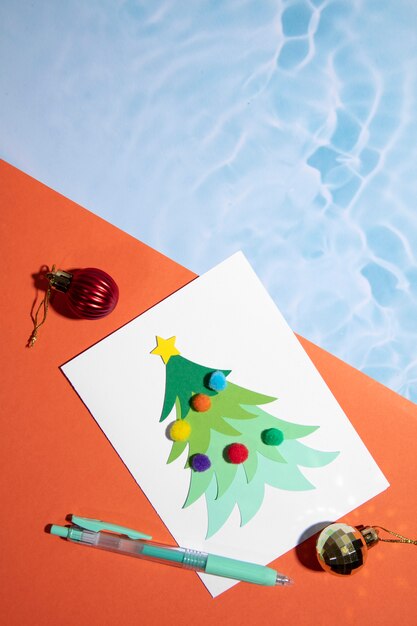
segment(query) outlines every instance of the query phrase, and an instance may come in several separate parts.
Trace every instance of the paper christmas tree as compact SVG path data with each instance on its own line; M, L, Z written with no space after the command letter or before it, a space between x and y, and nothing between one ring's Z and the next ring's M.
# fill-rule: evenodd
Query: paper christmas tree
M181 356L175 345L175 336L168 339L157 337L157 345L152 354L160 355L166 366L166 389L160 421L165 421L175 407L175 419L166 432L173 443L167 463L175 461L186 449L187 459L185 467L190 473L190 488L183 507L189 506L205 494L207 506L208 520L207 538L217 532L227 520L236 504L239 510L242 526L252 519L262 505L266 484L282 490L301 491L315 489L314 485L302 474L299 467L321 467L333 461L339 453L318 451L303 444L298 440L317 430L319 426L305 426L282 420L259 408L278 399L236 385L227 379L231 371L202 366Z

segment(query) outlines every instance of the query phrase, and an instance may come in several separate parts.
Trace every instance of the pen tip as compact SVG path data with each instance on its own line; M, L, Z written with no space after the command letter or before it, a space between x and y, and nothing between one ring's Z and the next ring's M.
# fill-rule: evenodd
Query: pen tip
M276 582L275 585L278 586L286 586L294 584L294 581L290 578L284 575L278 574L276 578Z

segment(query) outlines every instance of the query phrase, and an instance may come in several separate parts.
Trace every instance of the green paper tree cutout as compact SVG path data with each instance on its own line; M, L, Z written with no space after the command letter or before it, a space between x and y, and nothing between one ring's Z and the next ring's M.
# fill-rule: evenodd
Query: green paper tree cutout
M166 389L160 421L165 421L175 406L176 426L180 425L181 437L174 437L167 463L175 462L186 450L187 458L185 467L190 473L189 491L183 506L188 507L204 495L206 500L208 517L207 538L215 534L226 522L235 507L239 509L242 527L254 517L262 505L266 485L288 491L303 491L315 489L314 485L303 475L299 467L318 468L332 462L340 452L324 452L309 447L298 440L318 430L319 426L306 426L285 421L263 410L260 406L273 402L278 398L261 394L239 386L227 380L225 389L217 391L209 387L210 377L214 372L225 379L232 371L202 366L181 356L175 346L175 337L165 340L157 336L158 346L151 352L161 356L166 366ZM248 457L230 461L230 451L234 444L243 444ZM198 394L203 394L210 406L204 411L195 410L192 405ZM209 467L201 471L194 470L193 459L202 455L209 460Z

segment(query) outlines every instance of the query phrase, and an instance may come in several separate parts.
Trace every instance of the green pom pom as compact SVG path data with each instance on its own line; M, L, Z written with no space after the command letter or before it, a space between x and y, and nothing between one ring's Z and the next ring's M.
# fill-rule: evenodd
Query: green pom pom
M282 431L276 428L271 428L264 430L261 434L261 438L264 444L274 446L280 445L284 439L284 435Z

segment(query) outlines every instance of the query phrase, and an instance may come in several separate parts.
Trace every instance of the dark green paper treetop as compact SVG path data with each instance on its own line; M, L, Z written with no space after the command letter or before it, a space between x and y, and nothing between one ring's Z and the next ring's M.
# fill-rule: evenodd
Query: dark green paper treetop
M273 402L278 398L261 394L239 386L227 380L231 370L219 370L197 364L181 356L175 345L175 336L167 340L157 337L157 347L151 352L161 356L166 366L166 389L160 421L164 422L175 406L176 418L169 430L169 436L173 443L167 463L175 461L187 449L187 458L185 467L190 473L190 488L183 507L190 506L204 494L206 499L208 518L207 538L216 533L225 523L236 505L239 509L242 526L251 520L260 508L264 497L265 484L280 489L294 491L312 490L316 487L303 476L298 466L314 468L323 466L334 460L339 453L318 451L305 445L298 440L317 430L319 426L306 426L284 421L263 410L260 406Z

